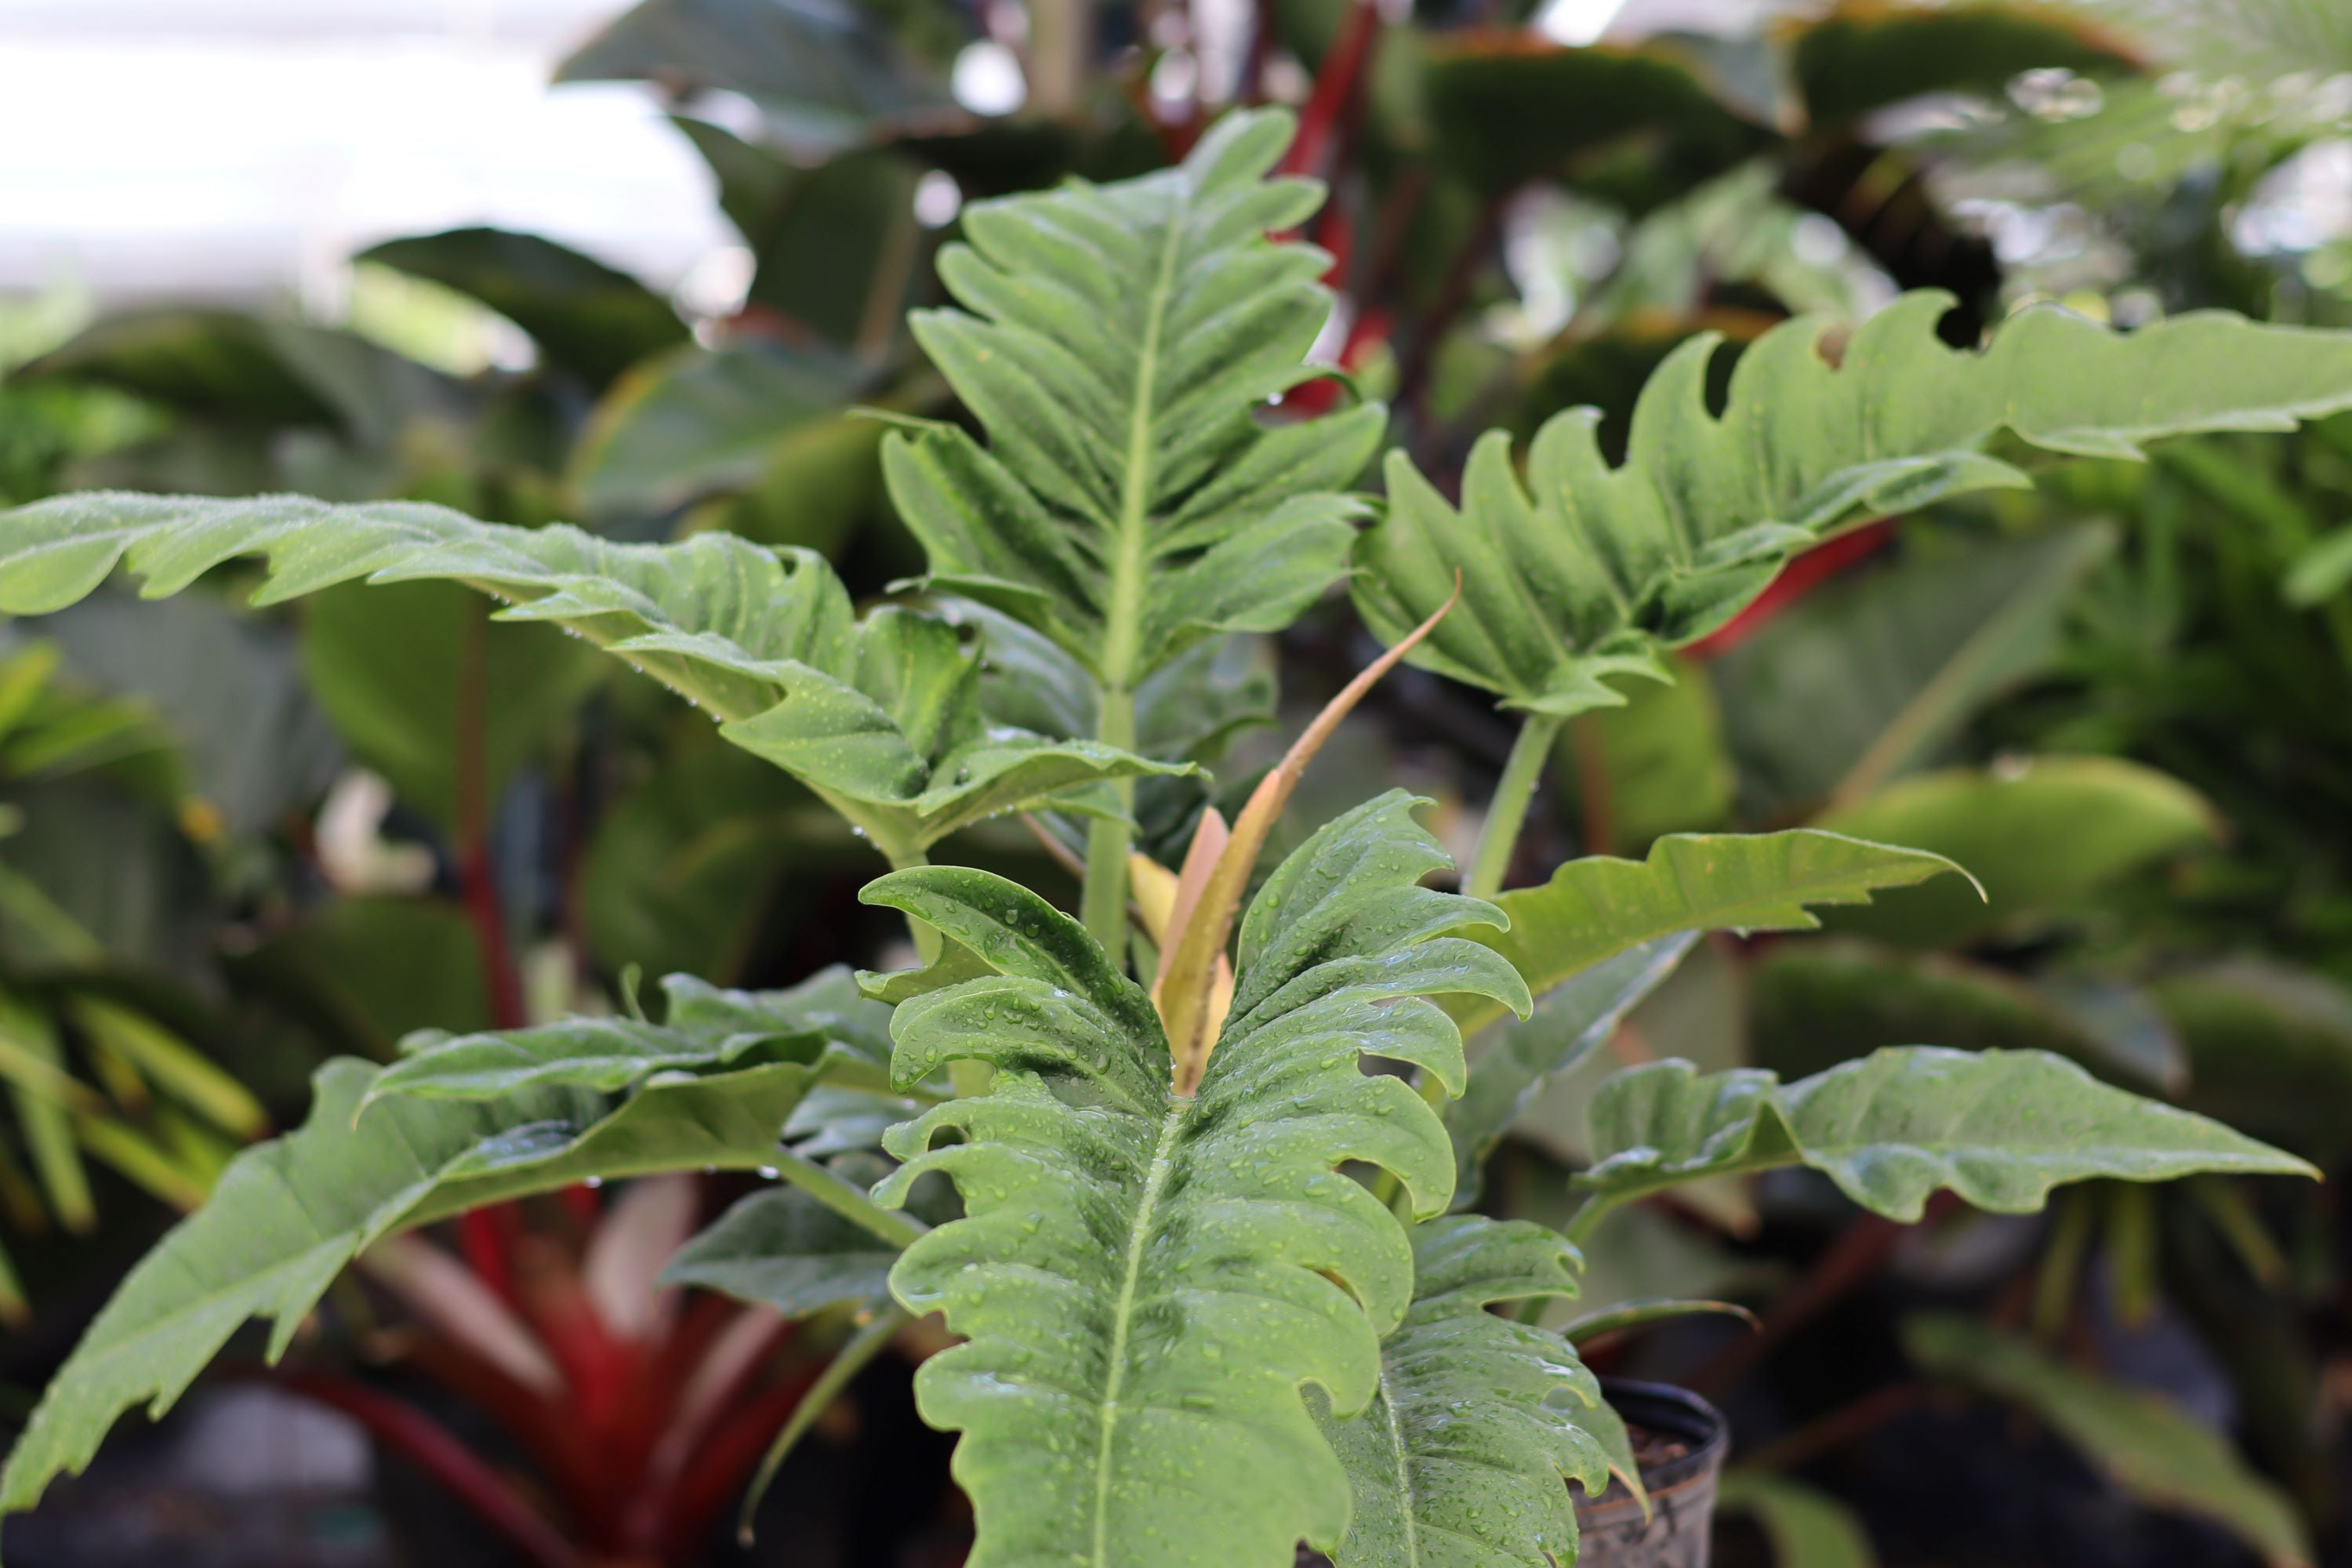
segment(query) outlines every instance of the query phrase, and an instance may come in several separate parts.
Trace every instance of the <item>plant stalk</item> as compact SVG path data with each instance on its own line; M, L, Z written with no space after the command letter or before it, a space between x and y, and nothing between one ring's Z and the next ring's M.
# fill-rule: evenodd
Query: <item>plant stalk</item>
M864 1191L817 1163L781 1148L768 1157L768 1167L833 1211L893 1246L902 1247L929 1230L928 1226L908 1214L879 1205Z
M843 1346L793 1408L793 1413L770 1447L746 1492L738 1524L738 1540L747 1548L754 1542L753 1515L778 1471L799 1440L856 1377L913 1318L894 1303Z
M1122 819L1094 818L1089 825L1081 906L1081 921L1116 964L1124 961L1128 932L1128 859L1131 849L1134 783L1129 778L1111 782ZM1104 745L1132 751L1135 735L1134 699L1130 690L1107 689L1102 696L1097 737Z
M1463 892L1474 898L1487 899L1501 891L1542 771L1565 721L1561 716L1536 713L1525 720L1515 740L1488 809Z

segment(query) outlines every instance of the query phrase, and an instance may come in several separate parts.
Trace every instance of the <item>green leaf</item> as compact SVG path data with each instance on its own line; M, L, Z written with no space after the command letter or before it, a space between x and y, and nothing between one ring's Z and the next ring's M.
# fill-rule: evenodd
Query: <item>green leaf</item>
M1985 703L2045 668L2058 648L2064 616L2085 576L2114 552L2114 531L2100 525L2078 525L1935 549L1944 542L1922 536L1899 561L1821 585L1715 662L1712 671L1730 728L1749 810L1769 816L1801 815L1827 799L1853 801L1938 753Z
M548 361L577 374L593 388L602 388L635 362L687 341L688 330L667 302L630 275L541 237L486 227L470 227L388 240L362 252L354 260L375 262L466 294L513 322L536 342Z
M663 1284L712 1289L797 1319L839 1304L875 1311L889 1304L887 1275L899 1252L795 1187L760 1190L737 1202L723 1216L683 1247L661 1275Z
M433 1031L404 1042L402 1058L383 1070L370 1091L370 1102L396 1096L493 1101L541 1087L574 1087L612 1094L664 1073L725 1071L752 1065L789 1063L802 1067L810 1078L877 1089L887 1084L887 1008L864 997L849 970L835 965L787 991L724 991L688 975L673 974L661 983L667 1005L659 1025L627 1017L575 1018L526 1028L450 1037Z
M1958 769L1912 776L1852 805L1835 809L1815 820L1826 830L1915 846L1954 858L1979 881L1981 897L1953 885L1897 893L1868 910L1834 916L1832 924L1898 944L1925 948L1952 945L2031 915L2058 912L2165 858L2216 839L2221 826L2211 806L2197 793L2166 774L2126 760L2097 757L2047 757L1991 770Z
M1880 6L1848 4L1801 30L1790 51L1789 62L1816 128L1849 121L1880 107L1931 93L1966 93L1995 98L2021 73L2038 68L2108 75L2137 73L2140 64L2112 37L2053 10L1971 0L1946 6Z
M972 695L978 659L947 624L891 606L856 621L845 589L823 559L804 550L771 551L725 535L701 534L670 545L618 545L560 525L533 531L478 522L438 507L401 501L338 507L292 497L234 500L97 493L62 497L0 514L0 611L37 615L84 596L126 557L150 596L173 593L221 562L253 552L268 556L272 572L257 602L272 603L344 582L457 579L510 602L501 619L554 622L610 650L720 717L727 738L794 773L894 855L909 856L967 823L1099 780L1177 771L1094 742L1055 742L985 727Z
M1699 1177L1801 1165L1825 1173L1856 1205L1906 1223L1917 1221L1931 1193L1947 1187L1978 1208L2002 1213L2035 1212L2055 1185L2095 1177L2149 1183L2205 1171L2317 1175L2305 1163L2213 1121L2102 1084L2072 1062L2043 1053L1893 1047L1790 1085L1754 1068L1704 1076L1689 1063L1674 1059L1638 1067L1613 1077L1595 1093L1590 1114L1596 1165L1573 1179L1591 1198L1589 1215ZM1571 1233L1580 1235L1591 1221L1581 1215Z
M2158 1006L2181 1036L2190 1062L2189 1105L2326 1163L2339 1160L2352 1142L2352 1127L2339 1111L2352 1092L2352 992L2329 976L2249 955L2190 967L2159 977L2149 987Z
M1717 1494L1718 1509L1727 1515L1751 1514L1761 1527L1770 1547L1775 1568L1876 1568L1877 1559L1859 1519L1845 1505L1808 1485L1781 1475L1736 1470L1721 1479Z
M796 445L831 431L827 420L856 395L862 379L854 366L830 353L751 341L715 350L688 345L639 366L619 380L598 405L571 459L569 474L590 517L648 517L663 515L714 491L742 489L793 455Z
M1480 1168L1510 1125L1550 1080L1573 1069L1611 1037L1627 1014L1671 973L1698 936L1687 930L1640 943L1579 972L1543 997L1535 1014L1524 1022L1503 1022L1487 1047L1474 1060L1465 1093L1441 1111L1457 1155L1455 1205L1465 1206L1478 1194Z
M0 1511L29 1509L57 1475L80 1471L121 1412L143 1402L160 1417L248 1317L276 1320L268 1352L274 1362L341 1268L377 1239L483 1204L567 1186L587 1178L708 1168L753 1169L777 1159L776 1132L811 1079L807 1064L786 1061L701 1076L663 1075L625 1100L577 1089L544 1089L483 1102L393 1098L361 1112L379 1074L373 1065L340 1058L320 1070L311 1116L300 1130L237 1156L207 1202L132 1270L51 1384L0 1476Z
M2124 1386L2056 1362L2021 1341L1970 1319L1935 1315L1911 1318L1902 1327L1906 1350L1923 1370L2018 1404L2042 1418L2129 1493L2152 1506L2199 1515L2223 1526L2279 1568L2310 1564L2315 1560L2307 1531L2287 1494L2247 1466L2227 1437L2182 1407L2155 1394Z
M692 972L730 983L754 952L762 931L789 942L808 914L789 891L809 881L859 874L866 853L845 836L830 812L806 790L738 748L711 743L670 746L657 768L604 811L582 867L578 892L582 920L594 958L611 973L634 963L646 973Z
M1400 454L1389 458L1387 519L1358 542L1353 593L1367 623L1391 643L1439 605L1463 573L1463 603L1412 657L1423 667L1496 692L1507 707L1565 714L1614 700L1601 679L1643 667L1651 640L1677 647L1717 628L1761 592L1792 554L1856 517L1906 511L1963 490L2028 484L2024 473L1979 449L2000 430L2050 453L2133 458L2147 440L2200 430L2273 430L2352 405L2352 334L2263 325L2211 311L2176 316L2126 336L2052 307L2011 316L1981 353L1950 350L1934 333L1948 296L1908 294L1853 330L1834 369L1822 352L1832 323L1808 317L1776 327L1742 353L1720 418L1702 395L1717 334L1701 335L1669 356L1637 404L1626 464L1612 469L1601 456L1592 410L1570 410L1546 423L1529 447L1526 484L1513 471L1507 437L1490 432L1472 452L1457 510Z
M1683 1317L1706 1315L1728 1316L1742 1320L1752 1329L1761 1329L1760 1321L1746 1307L1722 1300L1653 1298L1627 1301L1570 1320L1562 1331L1571 1343L1580 1346L1592 1340L1656 1322Z
M1349 1485L1299 1395L1311 1382L1342 1415L1361 1410L1376 1390L1380 1337L1403 1319L1412 1294L1412 1247L1399 1219L1339 1166L1353 1160L1393 1173L1422 1215L1441 1212L1451 1194L1454 1164L1437 1118L1401 1078L1364 1074L1363 1055L1413 1064L1457 1087L1463 1072L1459 1033L1426 994L1471 991L1524 1008L1525 989L1487 948L1439 933L1493 915L1491 909L1416 885L1447 860L1395 792L1335 819L1281 865L1244 919L1234 1003L1195 1097L1173 1094L1169 1047L1150 1002L1076 923L1019 887L981 872L940 868L898 872L864 895L928 921L1000 972L900 1003L893 1019L895 1078L911 1086L954 1059L992 1066L990 1092L941 1104L890 1133L887 1149L907 1162L876 1195L894 1203L925 1173L944 1172L961 1188L967 1214L912 1244L892 1274L892 1290L910 1312L941 1311L968 1342L929 1360L917 1377L918 1405L931 1425L963 1433L954 1468L979 1517L975 1567L1048 1561L1109 1565L1180 1560L1226 1568L1286 1568L1300 1538L1329 1550L1348 1522Z
M1355 1500L1347 1536L1333 1558L1339 1568L1487 1568L1575 1561L1577 1534L1574 1503L1563 1480L1574 1479L1592 1497L1607 1489L1610 1455L1579 1417L1601 1406L1600 1384L1559 1335L1488 1312L1489 1305L1575 1294L1578 1258L1565 1239L1532 1223L1457 1215L1425 1224L1415 1230L1415 1300L1383 1343L1380 1387L1364 1413L1342 1421L1322 1415L1322 1429L1349 1474Z
M1791 943L1764 955L1748 972L1754 1062L1792 1078L1862 1057L1874 1048L1928 1037L1961 1049L2022 1048L2053 1051L2137 1090L2174 1097L2191 1081L2184 1047L2150 997L2124 984L2090 976L2052 975L2033 979L1944 954L1890 949L1850 938ZM2233 1127L2248 1125L2235 1116L2220 1115Z
M460 908L443 899L383 896L338 899L315 910L235 963L233 973L268 991L342 1048L380 1058L391 1057L399 1040L420 1029L443 1026L459 1031L488 1026L492 1022L478 933Z
M1496 900L1510 921L1507 931L1478 937L1507 956L1538 996L1581 971L1635 946L1682 931L1811 930L1821 924L1807 905L1865 902L1874 891L1912 885L1948 872L1967 873L1940 856L1812 829L1796 829L1773 834L1674 836L1656 840L1643 861L1594 856L1565 863L1544 885L1505 892ZM1472 1031L1500 1015L1498 1008L1456 1004L1451 1010Z
M787 146L814 155L837 151L866 136L882 121L954 107L943 86L893 40L880 8L828 6L814 0L643 0L562 63L558 82L630 80L657 81L667 93L688 95L717 89L740 93L759 108L772 134Z
M2308 608L2324 604L2352 585L2352 525L2340 528L2308 546L2293 561L2282 589L2286 603L2299 608Z
M1555 777L1574 781L1574 805L1582 842L1595 853L1643 848L1667 833L1715 830L1729 824L1738 779L1725 734L1725 713L1706 672L1687 656L1673 655L1664 662L1675 676L1667 684L1643 682L1628 693L1628 701L1577 717L1554 750Z
M1157 666L1213 630L1278 631L1343 573L1360 505L1335 492L1359 477L1383 433L1384 413L1371 405L1325 420L1264 428L1255 416L1269 397L1315 374L1303 360L1330 310L1321 251L1265 237L1298 224L1319 204L1319 187L1300 179L1265 179L1292 135L1286 113L1227 115L1177 168L1109 186L1084 184L967 206L960 243L940 253L940 279L967 310L918 311L914 332L991 438L986 448L957 428L890 437L883 451L890 495L929 555L931 582L1026 621L1075 654L1108 690L1129 691Z
M68 1231L85 1232L94 1227L98 1217L87 1172L77 1146L72 1111L47 1081L55 1079L59 1089L68 1081L54 1020L45 1012L15 994L0 994L0 1044L27 1059L25 1069L8 1071L9 1091L27 1152L50 1209Z
M374 589L345 584L325 591L311 606L301 631L302 670L310 692L353 752L388 781L402 802L426 814L450 833L463 833L462 811L492 812L520 769L544 755L605 669L581 644L547 627L498 622L479 596L453 583L406 583Z

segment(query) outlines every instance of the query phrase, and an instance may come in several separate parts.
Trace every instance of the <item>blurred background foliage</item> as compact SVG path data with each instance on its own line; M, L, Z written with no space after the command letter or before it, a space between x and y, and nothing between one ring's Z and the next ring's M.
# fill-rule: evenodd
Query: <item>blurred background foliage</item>
M2123 326L2212 306L2284 322L2352 326L2352 13L2328 0L1884 1L1584 37L1590 7L1507 0L1261 0L1253 7L1079 0L644 0L575 53L558 79L642 82L703 161L748 260L739 300L696 310L547 237L476 227L392 239L355 255L343 319L193 303L98 314L68 287L0 309L0 499L89 487L427 499L509 524L564 519L627 540L714 528L824 552L866 593L919 567L880 491L875 453L888 419L960 416L904 329L966 200L1163 164L1233 101L1297 103L1293 168L1331 183L1311 227L1342 300L1300 405L1379 396L1424 472L1455 475L1475 434L1592 404L1619 453L1641 382L1678 342L1716 333L1717 395L1742 344L1789 314L1864 315L1905 288L1946 289L1953 342L2045 299ZM1682 679L1573 721L1521 848L1521 879L1573 854L1639 855L1664 832L1812 824L1953 856L1989 898L1935 884L1837 914L1819 936L1706 942L1599 1054L1811 1071L1887 1043L2043 1047L2343 1170L2352 1156L2352 418L2286 437L2202 439L1870 527L1814 552L1737 623L1682 656ZM33 1388L109 1283L243 1141L299 1110L309 1068L333 1051L385 1057L403 1035L620 1006L639 972L774 985L894 940L854 899L879 863L793 784L542 626L501 625L455 587L351 588L257 612L233 571L211 593L136 608L113 598L0 631L0 1303L12 1385ZM1947 1213L1903 1236L1798 1173L1632 1214L1591 1260L1593 1299L1715 1293L1757 1310L1763 1331L1693 1319L1588 1352L1604 1368L1685 1381L1726 1403L1742 1436L1721 1556L1790 1565L2352 1562L2352 1225L2333 1185L2084 1189L2041 1221ZM1293 833L1388 779L1431 793L1459 854L1508 738L1479 697L1404 671L1307 782ZM1338 605L1281 638L1206 650L1220 676L1205 710L1158 714L1158 750L1213 763L1219 793L1247 787L1286 712L1318 702L1371 651ZM592 1279L599 1258L682 1231L672 1210L583 1195L461 1228L456 1256L544 1337L559 1312L517 1278ZM386 1434L378 1385L496 1360L426 1264L380 1288L434 1329L313 1392ZM810 1562L953 1562L958 1524L944 1477L910 1519L841 1524L845 1502L785 1488L769 1506L806 1510ZM656 1528L599 1515L611 1474L570 1475L525 1437L521 1453L593 1550L693 1561L714 1503L672 1496ZM1572 1085L1531 1107L1489 1185L1491 1207L1557 1217L1583 1144ZM1048 839L997 822L941 850L1067 891ZM991 700L1009 721L1055 699L1014 631L992 627ZM744 1385L752 1456L814 1363L788 1345ZM1203 792L1155 784L1139 805L1151 843L1172 858ZM639 1374L710 1348L608 1331ZM899 1395L872 1394L866 1443L916 1443ZM550 1410L511 1398L491 1415L509 1436L544 1429ZM462 1458L408 1455L463 1493Z

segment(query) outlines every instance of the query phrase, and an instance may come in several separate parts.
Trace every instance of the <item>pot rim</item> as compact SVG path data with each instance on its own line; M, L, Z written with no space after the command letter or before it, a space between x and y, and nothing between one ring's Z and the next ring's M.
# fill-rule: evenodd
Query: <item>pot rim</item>
M1603 1397L1631 1424L1671 1434L1693 1444L1688 1453L1643 1472L1642 1479L1654 1506L1663 1498L1696 1481L1711 1480L1727 1455L1731 1432L1727 1419L1712 1404L1696 1393L1672 1384L1609 1377L1600 1379ZM1639 1508L1628 1493L1614 1498L1580 1500L1580 1511L1591 1512L1623 1505Z

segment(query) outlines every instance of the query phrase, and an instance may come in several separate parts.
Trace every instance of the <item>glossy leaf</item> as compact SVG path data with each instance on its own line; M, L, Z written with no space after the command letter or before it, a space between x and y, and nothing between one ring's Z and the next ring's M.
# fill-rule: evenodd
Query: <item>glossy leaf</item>
M1472 1065L1465 1091L1442 1111L1457 1156L1455 1205L1465 1207L1478 1194L1480 1167L1516 1119L1550 1080L1570 1071L1610 1038L1627 1014L1671 973L1698 937L1696 931L1683 931L1643 942L1581 970L1542 998L1534 1015L1523 1022L1503 1022Z
M941 252L940 276L965 310L917 312L914 332L990 437L985 447L957 428L891 437L883 453L890 495L928 553L932 584L991 605L1049 634L1111 689L1125 691L1189 644L1219 630L1278 631L1343 573L1360 505L1337 492L1361 473L1383 431L1382 411L1370 406L1314 423L1262 427L1256 416L1267 398L1315 374L1303 361L1331 308L1320 251L1265 237L1297 225L1319 204L1319 188L1304 180L1265 178L1291 138L1285 113L1229 114L1174 169L1112 185L1082 184L966 207L962 243Z
M2091 75L2131 73L2139 64L2121 41L2057 10L1984 0L1940 6L1887 6L1846 0L1798 34L1790 50L1790 64L1815 127L1830 125L1907 99L1936 92L1996 96L2019 74L2033 69L2060 69Z
M1415 1296L1402 1321L1383 1342L1380 1387L1362 1415L1321 1424L1353 1487L1354 1507L1346 1538L1332 1558L1339 1568L1499 1568L1575 1561L1577 1518L1567 1479L1597 1497L1610 1482L1611 1456L1579 1417L1601 1406L1601 1386L1560 1336L1487 1311L1490 1305L1575 1294L1578 1259L1573 1247L1539 1225L1460 1215L1430 1222L1415 1230Z
M1952 858L1967 867L1983 889L1979 897L1959 888L1924 888L1895 894L1869 909L1833 916L1831 924L1893 942L1923 948L1951 945L2024 918L2061 913L2130 875L2217 837L2221 824L2204 798L2163 773L2126 760L2095 757L2044 757L2024 764L1986 770L1955 769L1913 776L1815 819L1824 829L1920 847Z
M507 318L534 340L548 361L576 374L593 388L602 388L635 362L687 341L688 329L667 301L630 275L539 236L485 227L469 227L384 241L361 253L354 260L374 262L457 290Z
M503 619L554 622L612 651L719 716L729 739L794 773L893 854L911 854L967 823L1102 779L1175 771L1094 742L1057 742L984 726L972 696L978 660L949 625L892 606L856 621L845 589L823 559L806 551L772 551L722 535L698 535L672 545L618 545L562 526L529 530L480 523L438 507L402 501L337 507L293 497L233 500L95 493L63 497L0 514L0 610L28 615L63 607L89 592L126 556L151 595L173 593L218 563L247 553L268 556L273 574L257 599L271 603L343 582L458 579L510 602Z
M1741 355L1721 417L1709 412L1703 389L1717 335L1697 337L1671 355L1645 388L1634 414L1627 462L1612 469L1599 453L1592 410L1571 410L1546 423L1528 449L1526 483L1514 472L1507 437L1490 432L1473 452L1455 509L1400 454L1388 459L1388 518L1358 543L1353 587L1360 612L1391 641L1433 608L1461 571L1465 601L1414 662L1496 693L1507 707L1565 714L1619 700L1603 679L1650 668L1652 641L1679 647L1719 626L1758 595L1793 553L1857 517L1910 510L1960 491L2028 484L2023 472L1979 449L2001 430L2045 452L2131 458L2149 439L2202 430L2279 430L2352 405L2352 334L2256 324L2222 313L2181 314L2126 336L2051 307L2013 315L1980 353L1951 351L1934 335L1949 297L1922 291L1906 296L1852 331L1834 368L1822 352L1832 324L1809 317L1773 329Z
M835 1305L877 1310L888 1305L887 1274L899 1253L869 1231L849 1222L796 1187L761 1189L737 1202L723 1216L683 1247L661 1275L663 1284L709 1289L797 1319Z
M55 1477L80 1470L121 1411L142 1403L160 1417L248 1317L275 1320L268 1354L274 1362L341 1270L375 1240L482 1204L570 1185L586 1178L717 1167L752 1169L775 1158L775 1133L811 1079L806 1064L788 1061L698 1076L669 1074L625 1100L577 1089L544 1089L478 1102L394 1098L361 1112L380 1071L373 1065L341 1058L320 1070L310 1119L296 1132L249 1150L232 1163L209 1200L132 1270L52 1382L0 1475L0 1511L30 1508Z
M1937 1315L1911 1319L1903 1325L1903 1339L1913 1360L1933 1375L1967 1384L2021 1405L2044 1420L2130 1494L2153 1506L2196 1514L2220 1524L2255 1549L2273 1568L2294 1568L2315 1561L2308 1533L2288 1495L2246 1465L2227 1437L2189 1411L2157 1394L2113 1383L2057 1362L2021 1341L1973 1320Z
M1289 858L1243 924L1236 998L1196 1097L1171 1092L1171 1059L1150 1000L1073 921L1019 887L981 872L940 868L898 872L865 894L929 922L999 973L902 1001L893 1019L895 1077L907 1086L961 1058L994 1067L990 1092L937 1106L887 1139L905 1164L876 1194L895 1203L926 1173L944 1173L961 1188L967 1214L912 1244L891 1276L894 1294L912 1312L940 1311L968 1342L927 1362L916 1387L926 1420L963 1434L953 1468L979 1518L975 1566L1040 1562L1286 1568L1299 1539L1332 1548L1349 1519L1349 1484L1299 1395L1311 1382L1343 1416L1361 1410L1376 1391L1380 1342L1412 1300L1413 1254L1402 1223L1339 1165L1353 1160L1393 1173L1421 1215L1443 1212L1454 1168L1437 1118L1402 1079L1363 1073L1363 1055L1411 1063L1455 1086L1463 1074L1459 1034L1425 995L1467 990L1524 1007L1525 989L1489 950L1442 932L1493 915L1486 906L1416 886L1446 858L1394 792L1334 820Z
M1570 977L1629 949L1683 931L1810 931L1821 923L1807 906L1865 902L1874 891L1912 885L1961 868L1940 856L1810 828L1769 834L1674 836L1657 840L1642 862L1594 856L1564 863L1543 885L1502 893L1497 900L1511 921L1508 930L1482 938L1508 957L1539 996ZM1473 1030L1498 1016L1496 1008L1455 1004L1455 1016Z
M1928 1047L1895 1047L1789 1085L1754 1068L1703 1076L1689 1063L1672 1059L1632 1068L1612 1078L1595 1093L1590 1115L1596 1165L1574 1178L1599 1210L1696 1179L1801 1164L1824 1173L1858 1205L1906 1223L1918 1220L1930 1194L1947 1187L1978 1208L2002 1213L2033 1212L2055 1185L2094 1177L2148 1183L2201 1172L2316 1174L2305 1163L2206 1119L2102 1084L2072 1062L2040 1052L1965 1052Z

